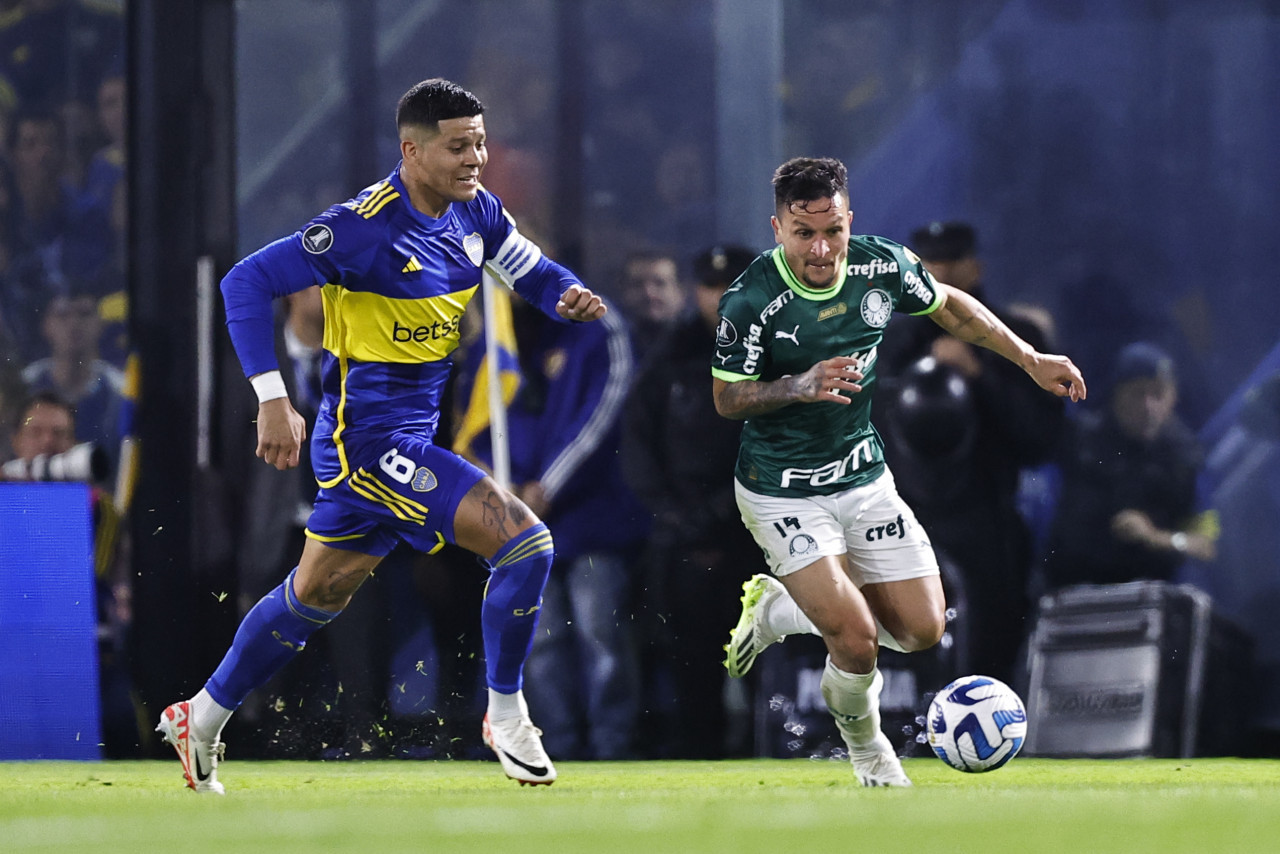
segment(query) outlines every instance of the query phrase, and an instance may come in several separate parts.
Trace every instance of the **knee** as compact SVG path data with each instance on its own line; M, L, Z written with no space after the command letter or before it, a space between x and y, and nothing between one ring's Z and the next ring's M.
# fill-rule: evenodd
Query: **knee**
M848 626L831 633L824 633L823 637L833 662L838 668L849 673L867 673L875 666L878 653L878 640L873 630L869 632L853 626Z
M940 641L945 631L945 616L939 612L926 619L892 634L905 652L917 652L929 649Z

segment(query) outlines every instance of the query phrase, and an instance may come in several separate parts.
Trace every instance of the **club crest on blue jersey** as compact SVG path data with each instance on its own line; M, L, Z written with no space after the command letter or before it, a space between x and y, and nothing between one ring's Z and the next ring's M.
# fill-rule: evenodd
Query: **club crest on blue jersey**
M333 245L334 238L333 231L326 225L317 223L308 227L302 234L302 241L304 248L308 253L318 255L324 253Z
M483 261L484 246L483 240L479 234L474 232L463 238L463 247L468 257L474 265L478 267L482 265Z
M418 467L414 473L411 484L413 490L419 492L428 492L434 489L438 486L438 478L432 471L424 467Z
M877 328L885 326L889 321L892 311L892 303L887 292L877 287L868 291L862 299L860 309L863 320L870 326Z

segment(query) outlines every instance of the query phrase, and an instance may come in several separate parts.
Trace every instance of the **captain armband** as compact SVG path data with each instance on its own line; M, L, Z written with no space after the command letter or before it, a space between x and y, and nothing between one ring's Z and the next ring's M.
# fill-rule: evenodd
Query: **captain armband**
M274 399L283 398L288 396L281 372L277 369L255 375L250 380L260 404Z
M516 230L512 230L490 263L507 283L513 282L531 270L542 257L541 249Z

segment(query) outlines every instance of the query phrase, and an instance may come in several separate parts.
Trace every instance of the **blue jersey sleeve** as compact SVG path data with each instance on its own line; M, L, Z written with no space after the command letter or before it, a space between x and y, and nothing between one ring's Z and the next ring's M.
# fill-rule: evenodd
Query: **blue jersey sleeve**
M486 192L483 196L488 229L485 238L487 265L502 281L553 320L563 323L571 322L558 315L555 309L561 295L573 284L585 287L577 276L565 267L545 257L537 245L520 233L513 220L496 197Z
M339 206L335 206L314 219L302 230L259 249L236 264L221 281L228 330L246 377L279 369L274 347L272 300L325 282L341 282L367 264L373 250L375 236L368 222Z

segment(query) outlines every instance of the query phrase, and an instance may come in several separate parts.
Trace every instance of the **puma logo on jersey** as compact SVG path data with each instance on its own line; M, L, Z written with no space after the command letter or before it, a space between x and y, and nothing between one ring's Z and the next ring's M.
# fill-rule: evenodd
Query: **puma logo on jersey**
M796 324L792 332L775 331L775 339L791 339L796 346L799 346L798 335L799 324Z

